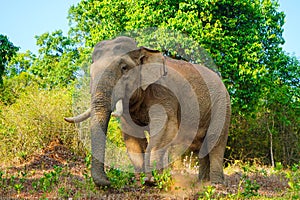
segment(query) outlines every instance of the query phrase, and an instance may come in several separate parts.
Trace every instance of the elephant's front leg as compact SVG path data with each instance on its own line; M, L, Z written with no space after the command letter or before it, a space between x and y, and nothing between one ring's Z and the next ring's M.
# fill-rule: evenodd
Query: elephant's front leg
M122 117L121 121L122 123L122 131L125 144L126 145L128 154L131 161L135 169L135 172L139 173L144 171L145 167L144 156L146 148L148 143L144 133L145 129L145 128L132 125L131 125L125 120L127 119Z
M144 158L145 150L147 146L147 139L145 138L138 138L130 135L123 132L124 141L127 148L127 151L130 159L135 169L135 172L139 173L144 171Z
M178 121L176 113L177 113L176 109L169 109L165 110L161 105L155 105L151 107L149 114L150 116L150 137L148 146L146 152L146 156L145 161L147 164L147 171L150 172L155 164L155 169L161 169L165 168L168 164L168 157L167 153L169 148L176 136L178 132Z
M144 162L149 162L148 168L151 170L154 167L159 170L161 170L167 167L169 163L168 155L168 151L171 146L173 141L176 137L177 132L178 134L177 122L170 120L165 125L163 129L158 133L156 135L150 136L149 143L145 154L149 156L149 160L145 159L146 161Z

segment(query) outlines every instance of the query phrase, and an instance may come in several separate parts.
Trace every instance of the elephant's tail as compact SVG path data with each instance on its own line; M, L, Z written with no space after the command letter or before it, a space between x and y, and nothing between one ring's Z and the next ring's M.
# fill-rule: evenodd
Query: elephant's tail
M72 117L64 118L64 120L70 123L78 123L83 121L87 119L91 116L91 108L88 109L83 113L74 117Z

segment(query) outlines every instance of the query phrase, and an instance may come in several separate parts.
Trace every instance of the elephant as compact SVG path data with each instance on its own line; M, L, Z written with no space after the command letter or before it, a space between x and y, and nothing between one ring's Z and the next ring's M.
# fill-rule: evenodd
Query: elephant
M122 36L111 40L105 40L96 45L92 56L93 60L91 67L91 107L86 112L74 117L64 118L67 122L78 123L91 117L92 162L91 173L96 186L106 186L110 184L104 170L104 161L107 126L111 115L120 116L123 138L126 146L127 152L136 172L150 172L154 164L158 168L163 168L168 164L168 151L181 152L189 151L198 152L199 158L199 173L198 177L200 181L211 181L211 183L224 183L223 163L229 128L231 111L229 94L219 75L212 70L202 65L194 64L181 60L177 60L167 57L158 51L144 47L137 47L136 42L131 38ZM147 131L150 138L145 137Z

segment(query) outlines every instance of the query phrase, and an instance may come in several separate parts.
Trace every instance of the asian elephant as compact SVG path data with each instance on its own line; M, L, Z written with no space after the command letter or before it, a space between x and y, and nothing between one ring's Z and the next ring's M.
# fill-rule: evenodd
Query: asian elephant
M209 180L213 183L224 183L223 160L228 134L231 112L229 95L223 83L218 74L202 65L197 65L167 57L158 51L142 47L137 47L133 39L126 37L119 37L112 40L103 41L97 44L93 53L93 63L90 70L91 76L91 108L84 113L75 117L65 118L68 122L77 123L91 117L92 166L91 171L93 179L96 185L103 186L110 184L104 171L104 160L107 126L112 113L120 117L122 131L128 154L137 172L149 171L155 162L157 168L164 168L169 149L180 152L188 149L199 153L199 180ZM149 134L149 139L145 135L146 130Z

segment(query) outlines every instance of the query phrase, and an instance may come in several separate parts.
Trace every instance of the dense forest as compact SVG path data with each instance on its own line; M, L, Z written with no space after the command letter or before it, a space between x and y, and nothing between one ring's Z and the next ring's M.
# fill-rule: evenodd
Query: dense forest
M116 1L106 0L83 0L70 8L68 18L70 26L68 34L64 35L61 30L36 36L36 43L39 48L37 55L29 51L22 52L9 40L9 36L0 35L0 163L6 166L25 163L35 154L45 148L52 142L57 140L71 151L74 155L85 156L88 150L78 135L76 126L64 122L63 118L74 114L74 97L78 91L78 87L91 62L91 53L96 43L105 39L110 39L123 34L148 30L170 30L192 39L211 57L221 76L231 96L232 116L229 137L225 155L225 165L231 165L237 161L273 166L292 166L300 162L300 60L281 49L284 43L283 30L285 14L279 11L279 6L277 0L195 0L191 1L155 0L143 1L121 0ZM117 120L111 121L109 137L123 147ZM172 57L182 58L181 51L155 46L160 50L167 50ZM182 42L182 49L190 44L178 37L176 42ZM166 43L172 43L173 37L162 37ZM151 41L151 34L145 34Z

